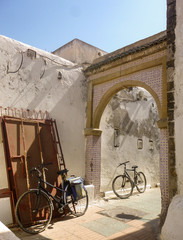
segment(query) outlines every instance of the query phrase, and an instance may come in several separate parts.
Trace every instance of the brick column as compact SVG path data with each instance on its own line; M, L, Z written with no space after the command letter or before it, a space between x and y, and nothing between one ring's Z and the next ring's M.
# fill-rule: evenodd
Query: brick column
M99 195L100 193L100 189L101 171L101 131L99 130L95 130L97 131L92 130L89 134L85 132L86 136L86 174L85 178L86 184L93 184L95 187L95 196Z
M169 177L168 158L168 132L167 128L161 128L160 131L160 179L161 197L161 215L160 222L161 226L162 226L165 220L169 204Z

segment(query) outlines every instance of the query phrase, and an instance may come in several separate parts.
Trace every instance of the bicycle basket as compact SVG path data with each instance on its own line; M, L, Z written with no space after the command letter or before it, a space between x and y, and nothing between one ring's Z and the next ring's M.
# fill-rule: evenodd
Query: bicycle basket
M74 178L72 177L67 180L71 183L70 184L74 198L76 199L74 200L78 200L84 197L83 190L83 179L80 177L78 177Z

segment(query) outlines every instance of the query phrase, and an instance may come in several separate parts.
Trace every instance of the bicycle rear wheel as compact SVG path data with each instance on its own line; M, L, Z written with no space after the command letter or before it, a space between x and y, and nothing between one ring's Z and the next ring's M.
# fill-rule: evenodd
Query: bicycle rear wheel
M84 186L83 184L82 189L82 197L78 199L78 197L76 197L72 191L70 184L69 183L66 187L64 197L66 203L70 210L72 214L78 217L84 215L88 207L88 195L87 191Z
M17 222L22 230L28 233L32 234L36 234L41 232L47 227L51 220L53 207L52 202L47 194L40 190L36 189L32 189L22 194L18 200L15 209L15 215Z
M136 186L137 190L141 193L143 193L146 189L146 178L143 172L139 172L137 173Z
M132 193L133 191L133 185L132 181L126 176L124 175L120 175L115 178L114 179L112 183L112 188L117 197L121 198L122 199L128 198Z

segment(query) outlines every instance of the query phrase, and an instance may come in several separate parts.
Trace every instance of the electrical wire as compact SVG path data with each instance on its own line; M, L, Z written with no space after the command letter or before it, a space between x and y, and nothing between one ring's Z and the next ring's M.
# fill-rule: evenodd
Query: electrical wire
M9 71L9 63L8 61L7 68L7 74L10 73L15 73L19 71L23 63L23 53L21 50L21 56L22 56L20 65L17 70L13 71Z

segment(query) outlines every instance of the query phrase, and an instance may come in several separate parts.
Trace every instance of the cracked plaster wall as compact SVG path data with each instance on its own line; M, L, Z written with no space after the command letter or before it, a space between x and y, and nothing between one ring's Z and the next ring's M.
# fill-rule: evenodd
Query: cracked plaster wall
M0 87L1 91L0 98L0 106L6 108L8 107L20 109L26 109L40 111L49 111L50 117L56 119L66 165L69 170L69 174L85 177L85 138L83 134L83 130L85 126L86 94L86 82L82 68L60 57L16 41L0 35ZM2 198L0 201L0 221L7 224L12 222L10 203L10 198ZM5 166L5 159L3 153L0 153L1 157L0 164L0 174L3 178L0 184L0 188L7 188L7 180ZM58 79L59 71L61 74L61 79ZM0 151L3 151L2 146Z
M70 174L85 176L85 138L83 134L83 130L85 126L86 94L86 83L82 68L60 57L44 51L16 41L0 35L0 87L1 91L0 98L0 106L24 109L48 111L51 117L56 119L66 164ZM58 80L58 73L61 72L62 78Z
M102 131L102 153L101 188L101 192L103 192L111 190L112 180L116 175L121 173L122 169L121 167L117 169L118 163L126 161L131 161L127 166L138 165L138 169L144 172L147 178L147 183L154 187L159 181L159 166L160 156L159 151L160 147L159 142L159 130L156 125L156 121L158 120L158 111L154 100L148 92L140 88L134 88L129 90L123 90L115 95L108 104L102 116L100 127ZM143 149L138 149L138 139L143 141ZM118 136L114 136L115 129L118 129ZM118 147L114 147L114 140Z
M183 125L183 79L183 71L182 67L183 61L183 51L182 47L183 43L183 17L182 13L183 9L183 4L182 0L169 0L168 2L169 12L168 16L172 25L176 26L174 32L174 28L172 32L174 34L171 43L172 49L174 46L175 54L172 53L168 56L170 60L174 61L174 68L170 69L171 71L171 75L169 75L168 81L174 81L174 86L172 91L175 101L173 122L174 122L175 128L173 132L173 137L175 137L175 147L174 145L175 153L175 157L174 161L169 162L175 165L177 177L177 191L169 206L167 216L164 225L162 229L162 240L183 240L183 230L182 226L183 212L183 160L182 153Z
M176 170L178 177L178 192L183 195L183 170L182 172L183 167L182 148L183 126L183 73L182 67L183 61L183 52L182 48L183 42L183 18L182 14L183 6L183 2L179 0L180 1L176 1L176 3L177 25L175 30L176 38L175 42L176 46L175 57L175 73L174 77L175 85L175 116L174 114L175 120L175 138L176 160Z

